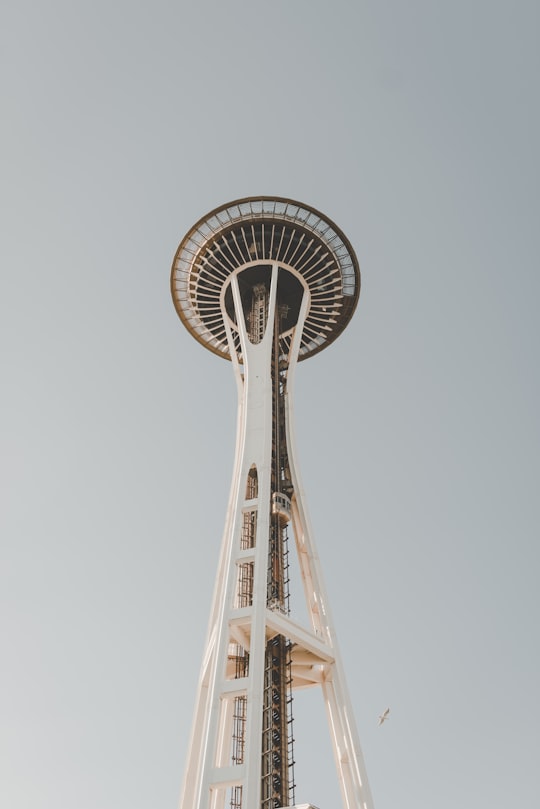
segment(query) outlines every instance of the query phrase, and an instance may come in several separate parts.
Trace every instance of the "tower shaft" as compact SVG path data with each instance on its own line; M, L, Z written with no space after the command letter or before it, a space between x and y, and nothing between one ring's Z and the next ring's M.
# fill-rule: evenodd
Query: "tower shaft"
M256 259L230 271L227 288L220 293L220 309L238 388L237 437L234 470L215 591L199 685L192 736L180 809L276 809L294 805L292 730L292 697L295 689L318 685L322 688L344 807L351 809L372 809L372 803L315 548L296 466L292 422L292 387L311 299L309 286L293 268L276 261L261 262ZM301 571L310 627L305 628L292 621L289 613L288 562L290 528ZM293 327L286 316L292 290L297 312Z

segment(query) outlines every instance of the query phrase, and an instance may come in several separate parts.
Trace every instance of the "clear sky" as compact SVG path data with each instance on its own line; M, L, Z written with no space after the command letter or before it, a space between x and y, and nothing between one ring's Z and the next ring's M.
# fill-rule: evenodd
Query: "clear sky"
M525 0L290 2L7 1L2 16L1 244L0 343L2 348L0 537L0 806L10 809L169 809L177 805L233 463L236 397L231 365L206 351L184 331L170 300L169 272L176 245L194 222L215 206L248 194L291 196L321 210L344 230L359 256L363 286L356 315L339 341L298 368L296 395L298 458L341 646L376 809L537 809L540 786L539 424L539 5ZM297 800L335 809L338 794L319 703L307 708L305 693L297 702ZM376 716L389 704L392 718L379 729Z

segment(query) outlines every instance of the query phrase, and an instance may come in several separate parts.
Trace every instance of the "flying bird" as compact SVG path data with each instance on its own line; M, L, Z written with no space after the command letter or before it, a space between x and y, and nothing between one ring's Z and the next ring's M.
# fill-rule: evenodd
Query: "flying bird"
M379 721L378 724L379 726L383 724L385 720L387 720L389 716L390 709L386 708L382 714L378 717Z

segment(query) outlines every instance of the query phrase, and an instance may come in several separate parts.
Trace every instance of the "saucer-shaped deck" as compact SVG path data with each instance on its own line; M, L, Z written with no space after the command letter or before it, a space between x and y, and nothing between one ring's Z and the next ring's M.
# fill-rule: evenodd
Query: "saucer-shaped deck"
M282 337L286 340L295 325L303 292L309 291L309 304L300 344L299 359L304 359L320 351L336 339L348 323L356 307L360 291L360 273L357 259L348 240L332 221L307 205L277 197L253 197L232 202L218 208L197 222L180 243L173 262L171 278L171 290L176 309L183 323L196 339L213 352L227 359L231 359L223 316L229 317L234 331L234 313L230 283L233 273L239 270L250 285L264 281L274 264L279 265L278 298L281 308L283 323ZM239 342L234 341L239 354Z

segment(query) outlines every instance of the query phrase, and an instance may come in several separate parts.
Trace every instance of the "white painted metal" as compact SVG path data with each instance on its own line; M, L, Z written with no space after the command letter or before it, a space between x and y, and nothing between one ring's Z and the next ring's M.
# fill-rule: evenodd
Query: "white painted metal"
M265 647L268 638L278 633L293 641L292 664L293 688L317 685L322 688L344 809L372 809L373 805L333 627L321 569L306 508L304 493L299 477L294 444L292 390L305 320L310 304L310 288L294 268L273 261L266 332L259 344L249 342L239 291L238 276L249 264L243 265L230 274L220 293L220 306L238 388L237 439L233 477L205 651L200 676L188 762L179 809L225 809L229 787L241 786L243 809L258 809L261 804L262 715ZM272 388L271 365L274 316L279 271L289 271L299 279L305 291L290 346L286 401L286 423L288 454L294 490L290 505L284 501L276 507L271 490L272 428ZM269 522L272 507L282 509L284 518L289 507L311 627L300 627L280 610L267 608L267 573ZM231 763L231 747L234 699L244 696L248 697L243 762ZM232 679L228 666L230 643L239 644L250 653L248 675ZM237 593L240 566L253 563L253 603L239 605ZM255 547L242 550L240 541L244 511L256 512ZM246 483L251 466L255 465L258 476L258 496L247 500ZM231 320L224 304L227 285L231 285L237 324ZM310 805L303 804L296 809L311 809ZM237 356L240 339L241 359Z

